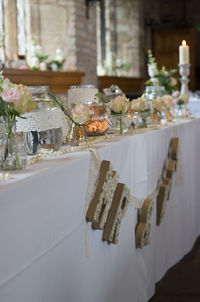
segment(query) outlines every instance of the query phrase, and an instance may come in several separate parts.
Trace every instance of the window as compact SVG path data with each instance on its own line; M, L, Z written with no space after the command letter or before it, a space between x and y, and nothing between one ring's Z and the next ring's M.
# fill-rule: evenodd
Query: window
M5 59L4 50L4 13L3 0L0 0L0 61L3 61L3 63Z
M140 76L140 58L141 54L140 31L140 6L142 5L140 0L102 0L97 9L97 75L123 76L128 77L136 76L136 77Z
M5 63L5 58L9 61L15 60L19 57L25 56L26 52L26 34L25 27L26 29L25 22L25 0L14 0L11 2L5 7L4 0L0 0L0 58L1 62Z
M18 46L18 55L21 56L25 56L26 52L26 39L25 22L25 5L24 0L17 0L16 4L17 6L17 32L18 38L17 36Z

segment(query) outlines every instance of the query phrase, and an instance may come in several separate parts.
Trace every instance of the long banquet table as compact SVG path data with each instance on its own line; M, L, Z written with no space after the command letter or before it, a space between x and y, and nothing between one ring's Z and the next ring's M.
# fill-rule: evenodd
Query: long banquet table
M90 151L76 152L41 161L29 167L24 171L20 171L12 174L12 179L0 184L0 302L7 302L123 302L146 302L154 293L155 282L161 279L167 270L189 251L200 232L200 187L200 119L183 121L175 126L164 127L159 130L153 130L138 134L113 138L110 142L104 141L95 147L102 159L110 160L115 170L119 172L121 182L125 183L130 189L132 195L138 198L146 198L156 187L157 182L160 177L167 154L171 138L178 135L180 141L179 166L173 181L170 199L167 203L166 213L160 226L156 226L156 205L154 209L151 225L150 244L142 249L135 249L135 229L138 211L134 206L129 206L125 216L122 220L118 244L114 245L102 241L102 230L93 230L88 222L88 247L90 255L86 257L85 251L86 247L85 240L87 232L85 224L85 205L90 157Z

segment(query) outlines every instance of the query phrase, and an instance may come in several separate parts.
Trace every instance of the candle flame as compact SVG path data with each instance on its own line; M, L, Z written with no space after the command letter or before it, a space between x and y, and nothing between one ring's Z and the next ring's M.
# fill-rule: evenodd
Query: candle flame
M186 45L186 41L184 39L182 42L183 47L184 46Z

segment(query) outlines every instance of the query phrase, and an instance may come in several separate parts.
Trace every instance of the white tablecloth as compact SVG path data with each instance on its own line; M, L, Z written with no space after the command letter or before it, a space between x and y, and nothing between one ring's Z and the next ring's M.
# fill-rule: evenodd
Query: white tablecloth
M137 221L137 210L133 207L129 206L125 216L122 221L118 245L111 245L101 240L102 231L94 231L88 223L90 258L85 257L85 204L90 156L88 151L73 153L41 161L25 171L14 173L13 178L5 183L0 184L0 302L128 302L145 302L153 295L155 282L161 279L167 269L178 261L183 255L189 251L200 232L200 187L200 119L182 122L176 127L167 127L160 130L147 132L142 134L117 138L110 142L104 142L96 147L102 159L111 160L114 168L120 175L120 181L125 183L130 189L132 194L139 198L144 198L154 190L162 171L164 161L167 155L170 139L178 134L180 141L180 165L179 170L173 180L171 196L166 209L166 214L160 226L156 226L156 206L152 220L152 229L150 239L150 245L140 250L135 248L135 228Z

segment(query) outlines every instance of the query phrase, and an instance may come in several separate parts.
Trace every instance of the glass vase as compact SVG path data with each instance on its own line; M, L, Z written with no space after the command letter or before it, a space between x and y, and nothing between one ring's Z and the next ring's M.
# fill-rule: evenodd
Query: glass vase
M132 117L128 114L113 114L115 115L110 115L110 123L109 130L113 133L118 134L122 134L127 133L131 125L132 119Z
M62 111L55 104L51 94L49 90L48 86L36 86L34 87L29 87L32 92L32 100L37 103L37 109L35 109L30 112L23 114L24 119L17 118L17 131L23 132L25 136L27 151L28 155L33 155L44 150L51 150L58 151L62 145Z
M109 125L109 117L107 112L104 106L98 103L88 103L88 104L90 108L91 117L89 121L84 124L84 130L87 136L96 136L103 135L107 132Z
M147 128L151 126L152 126L153 122L153 119L150 111L141 111L139 112L135 112L133 116L133 121L135 125L135 128Z
M153 114L154 122L155 124L159 124L161 122L162 116L162 112L157 110L154 110Z
M26 166L27 160L27 156L26 145L23 136L16 132L16 123L12 121L13 122L9 121L4 123L5 130L2 140L1 138L0 153L0 169L3 170L13 170L24 169Z
M185 104L181 104L183 105L176 105L175 108L175 118L183 118L187 116L187 113L188 111Z
M158 96L162 96L166 94L165 88L166 87L157 85L155 86L147 86L146 85L145 90L142 96L143 97L150 101L152 101L152 100L157 98Z
M68 134L66 140L67 144L74 146L78 146L81 143L85 142L87 137L85 133L84 128L83 126L77 125L75 123L71 123L71 126Z

